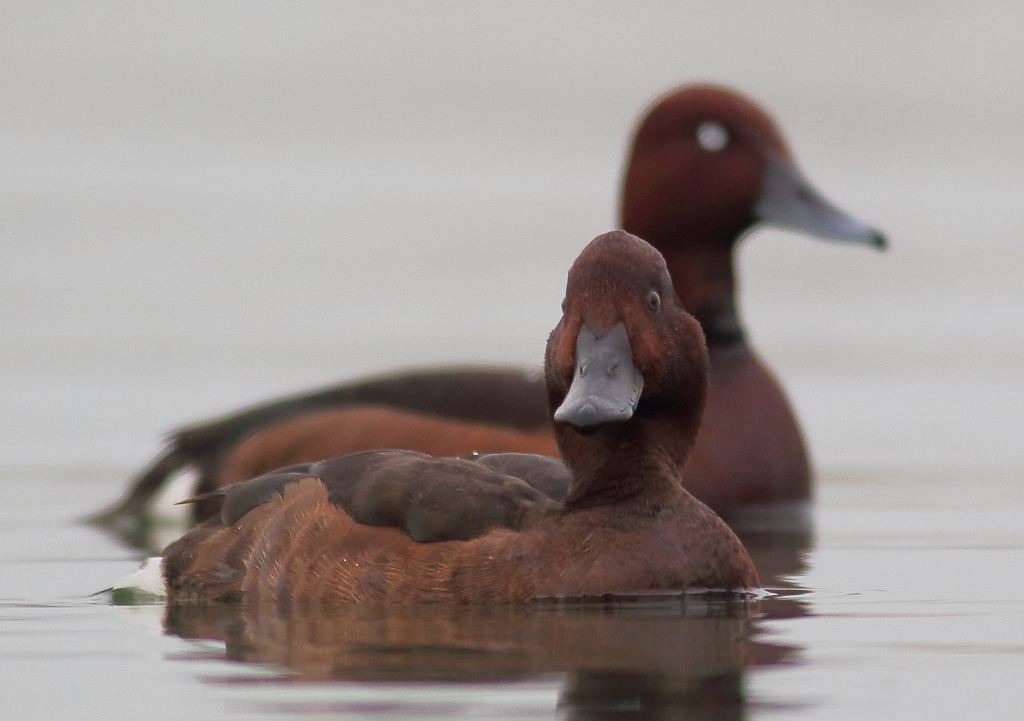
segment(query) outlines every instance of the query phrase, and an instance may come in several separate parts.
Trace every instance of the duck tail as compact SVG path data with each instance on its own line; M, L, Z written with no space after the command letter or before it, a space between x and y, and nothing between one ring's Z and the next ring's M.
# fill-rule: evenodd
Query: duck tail
M173 438L171 443L151 464L146 467L132 480L126 493L117 501L109 507L89 516L84 519L87 523L105 527L117 527L132 523L145 514L153 499L160 491L168 480L180 471L194 464L194 460Z

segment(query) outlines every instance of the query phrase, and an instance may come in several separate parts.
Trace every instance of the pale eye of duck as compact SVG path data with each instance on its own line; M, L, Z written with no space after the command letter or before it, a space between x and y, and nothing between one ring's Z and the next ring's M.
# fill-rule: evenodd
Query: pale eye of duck
M699 125L696 131L696 138L699 145L705 150L711 152L716 152L725 148L729 142L729 133L723 125L714 121L705 121Z
M658 292L652 289L647 293L646 300L648 307L652 312L656 312L660 309L661 301Z

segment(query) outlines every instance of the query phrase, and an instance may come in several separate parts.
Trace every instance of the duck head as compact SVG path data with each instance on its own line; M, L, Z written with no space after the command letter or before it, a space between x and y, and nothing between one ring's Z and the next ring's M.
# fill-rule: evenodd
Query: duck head
M574 474L574 485L567 503L571 506L613 501L632 495L656 493L648 479L659 479L665 492L678 485L678 477L697 434L705 402L709 361L700 325L686 311L677 297L663 256L648 243L624 231L614 231L597 237L584 249L569 271L562 318L549 337L545 359L545 374L550 408L561 455Z
M732 248L738 239L761 223L840 241L862 243L884 250L888 242L882 233L840 210L817 191L800 172L780 131L767 112L751 100L731 90L711 85L692 85L670 92L657 101L638 124L623 180L621 227L649 242L665 255L683 305L703 323L710 344L733 324L740 330L735 317L729 318L733 293Z

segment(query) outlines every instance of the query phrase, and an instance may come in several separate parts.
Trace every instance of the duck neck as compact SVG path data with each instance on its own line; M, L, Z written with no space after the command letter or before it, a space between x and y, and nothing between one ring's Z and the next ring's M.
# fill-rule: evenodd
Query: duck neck
M581 436L570 430L563 431L573 436L560 443L564 451L571 447L573 480L565 505L566 510L576 510L598 506L632 504L652 513L678 496L681 489L681 473L688 448L679 449L678 434L662 443L655 438L645 438L644 429L622 425L609 425L588 436Z
M675 290L684 307L701 324L708 347L725 346L744 343L744 334L737 308L735 292L735 274L732 242L721 244L695 245L662 250L672 277Z

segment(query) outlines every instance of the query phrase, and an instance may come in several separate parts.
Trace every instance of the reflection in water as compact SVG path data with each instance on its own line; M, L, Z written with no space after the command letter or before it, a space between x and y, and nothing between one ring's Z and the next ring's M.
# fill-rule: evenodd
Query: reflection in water
M778 504L759 507L749 507L730 516L727 520L748 551L757 569L762 587L769 591L790 598L792 602L773 608L774 617L794 617L808 615L810 609L795 597L804 590L800 585L800 579L807 570L807 559L814 546L815 540L812 503L798 502L793 504Z
M460 684L484 681L520 681L555 676L563 678L560 699L563 714L572 719L742 719L748 716L743 677L746 669L797 662L800 649L767 641L758 635L758 621L809 615L799 582L807 567L806 559L815 542L808 512L778 514L762 510L729 520L755 562L763 587L776 595L756 602L697 596L647 597L628 603L474 607L470 606L351 606L328 611L266 606L168 606L164 622L168 632L186 638L224 641L226 660L270 664L289 669L288 679ZM324 705L295 702L265 712L296 714L325 711ZM386 696L363 713L397 711Z
M613 603L535 604L528 606L354 606L323 610L261 606L168 606L164 623L169 632L182 637L225 641L227 660L280 665L308 680L389 681L447 683L526 680L565 674L560 703L569 718L693 718L736 719L745 717L743 671L751 666L792 662L798 649L751 639L757 618L767 606L790 616L792 599L782 598L759 602L727 597L660 595Z
M283 679L456 684L486 681L522 681L555 676L561 679L560 703L563 714L572 719L743 719L748 715L743 676L747 669L797 662L800 649L767 641L758 635L758 621L809 615L799 584L815 540L809 512L762 510L728 519L755 561L763 587L777 595L755 602L724 598L664 596L640 598L631 603L539 604L528 606L351 606L328 611L267 606L168 606L165 618L166 631L184 638L224 641L226 660L275 665L290 670L287 674L255 681L265 683ZM269 713L300 714L326 711L325 704L296 701L261 709ZM383 688L378 703L360 707L363 714L399 712ZM154 543L153 528L138 528L135 543ZM358 711L343 703L332 711Z
M771 607L769 613L773 618L790 618L810 615L810 607L799 597L806 591L801 585L801 578L807 570L807 559L814 546L813 532L792 532L736 531L757 568L762 587L772 593L787 599L788 603L780 604L769 603Z

